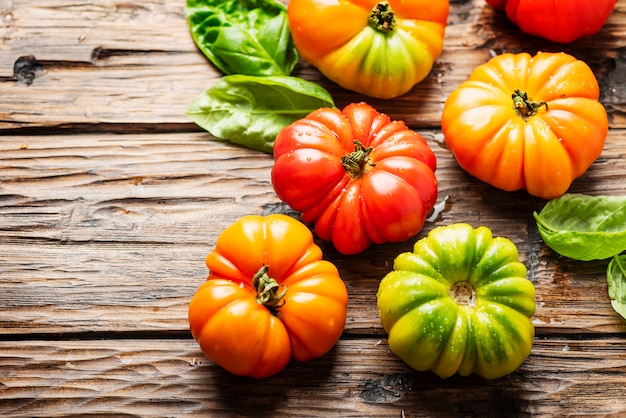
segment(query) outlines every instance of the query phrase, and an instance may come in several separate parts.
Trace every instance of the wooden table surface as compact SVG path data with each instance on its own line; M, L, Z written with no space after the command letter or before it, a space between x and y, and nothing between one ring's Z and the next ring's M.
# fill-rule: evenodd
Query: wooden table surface
M271 417L275 416L426 417L626 416L626 321L611 309L605 276L606 261L582 263L559 257L543 244L531 214L546 203L523 192L501 192L465 174L443 146L439 120L445 98L475 67L501 52L565 51L589 63L601 84L601 99L609 114L610 130L602 155L569 191L593 194L624 194L626 172L626 0L619 0L612 16L598 35L565 46L526 36L481 0L452 1L444 51L428 78L399 100L371 100L339 88L302 61L292 74L319 83L331 92L338 107L362 99L396 119L402 119L426 138L438 157L439 202L445 202L445 208L416 238L403 243L374 246L358 256L341 256L329 244L320 242L326 258L338 265L350 295L345 333L327 356L305 363L291 363L279 375L260 381L230 375L204 358L188 330L187 305L208 272L203 261L221 231L243 215L289 211L275 196L270 182L271 156L215 140L185 117L186 106L221 76L196 48L188 31L183 0L142 0L136 3L110 0L2 0L0 10L0 416L152 416ZM434 227L458 222L485 225L516 243L537 291L536 336L531 355L516 372L497 380L456 376L443 380L432 374L413 371L390 351L376 311L376 289L396 255Z

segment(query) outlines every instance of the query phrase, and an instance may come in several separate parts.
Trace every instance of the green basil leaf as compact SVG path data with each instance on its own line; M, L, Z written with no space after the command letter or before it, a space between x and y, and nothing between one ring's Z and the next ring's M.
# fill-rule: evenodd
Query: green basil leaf
M545 243L556 252L564 256L580 261L599 260L607 259L626 250L626 196L593 196L573 193L564 195L548 202L539 214L534 212L540 234Z
M607 273L608 293L614 310L626 319L626 255L617 256L617 254L610 262L607 268Z
M294 46L288 24L286 8L281 2L270 0L187 0L186 7L191 34L197 46L216 67L226 74L240 74L266 76L271 75L289 75L300 58Z
M197 124L218 138L231 141L251 149L271 153L276 136L287 125L306 116L314 110L324 107L334 107L334 102L330 94L322 87L315 83L291 76L280 76L260 77L241 75L229 75L221 78L216 84L194 100L187 110L187 115Z

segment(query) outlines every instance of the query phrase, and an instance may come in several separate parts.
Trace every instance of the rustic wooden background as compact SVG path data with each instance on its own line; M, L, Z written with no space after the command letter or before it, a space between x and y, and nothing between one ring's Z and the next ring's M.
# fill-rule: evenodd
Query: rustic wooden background
M457 376L443 380L431 374L414 372L390 352L375 307L377 286L399 252L410 249L414 241L372 247L359 256L344 257L320 241L326 258L337 264L348 287L350 298L346 331L330 354L308 363L294 363L274 377L261 381L232 376L205 360L189 333L186 315L188 302L207 274L204 260L219 233L242 215L290 212L276 197L269 181L272 157L215 140L184 116L190 102L221 77L194 46L185 20L184 1L150 0L127 2L112 0L1 0L0 15L0 416L187 416L268 417L272 416L427 417L626 416L626 321L611 309L605 278L606 262L576 263L556 255L542 243L531 213L546 202L523 193L501 192L466 175L443 146L439 120L445 98L477 65L502 52L564 51L586 61L598 76L611 127L602 157L571 187L571 192L623 194L626 177L626 0L619 0L615 11L599 35L564 46L527 36L480 0L452 1L444 52L428 78L403 97L389 101L368 99L340 89L302 61L293 74L320 83L332 93L338 107L364 99L395 119L402 119L426 137L439 159L440 200L446 206L416 239L435 226L461 221L486 226L516 243L537 290L536 337L532 355L515 373L497 380Z

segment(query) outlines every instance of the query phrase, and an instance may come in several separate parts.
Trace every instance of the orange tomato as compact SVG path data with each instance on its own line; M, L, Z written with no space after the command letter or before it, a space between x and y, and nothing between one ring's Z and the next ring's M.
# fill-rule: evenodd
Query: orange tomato
M346 288L334 264L322 259L321 249L314 243L312 233L304 224L286 215L275 214L267 216L245 216L223 231L217 240L215 249L207 256L206 263L210 271L207 281L200 286L189 305L188 316L191 332L206 357L233 374L262 378L276 374L286 366L291 358L302 362L323 355L331 349L342 333L345 325L348 296Z
M508 191L526 189L531 195L549 199L565 194L575 179L584 173L602 152L608 129L608 119L605 109L599 101L599 86L594 74L587 64L565 53L539 53L533 57L526 53L514 54L506 53L493 58L473 71L468 80L461 84L447 99L443 110L441 123L446 143L461 167L470 174L498 188Z

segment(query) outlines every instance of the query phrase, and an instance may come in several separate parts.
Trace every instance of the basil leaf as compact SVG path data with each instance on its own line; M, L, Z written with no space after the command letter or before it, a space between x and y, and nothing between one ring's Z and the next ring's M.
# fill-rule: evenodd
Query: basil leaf
M607 273L608 292L612 305L613 309L623 317L626 318L626 255L617 256L617 254L610 262L607 268Z
M187 114L193 121L216 137L236 143L255 150L272 153L275 138L282 129L291 123L304 117L314 110L324 107L334 107L333 99L325 89L317 84L296 77L284 76L259 77L242 75L229 75L221 78L216 84L194 100L187 110Z
M187 0L186 6L188 21L194 41L198 47L213 64L225 74L241 74L265 76L270 75L289 75L300 58L294 46L289 28L286 9L284 5L274 0Z
M534 212L540 234L546 244L559 254L579 261L600 260L607 259L626 250L626 196L593 196L572 193L564 195L548 202L539 214Z

